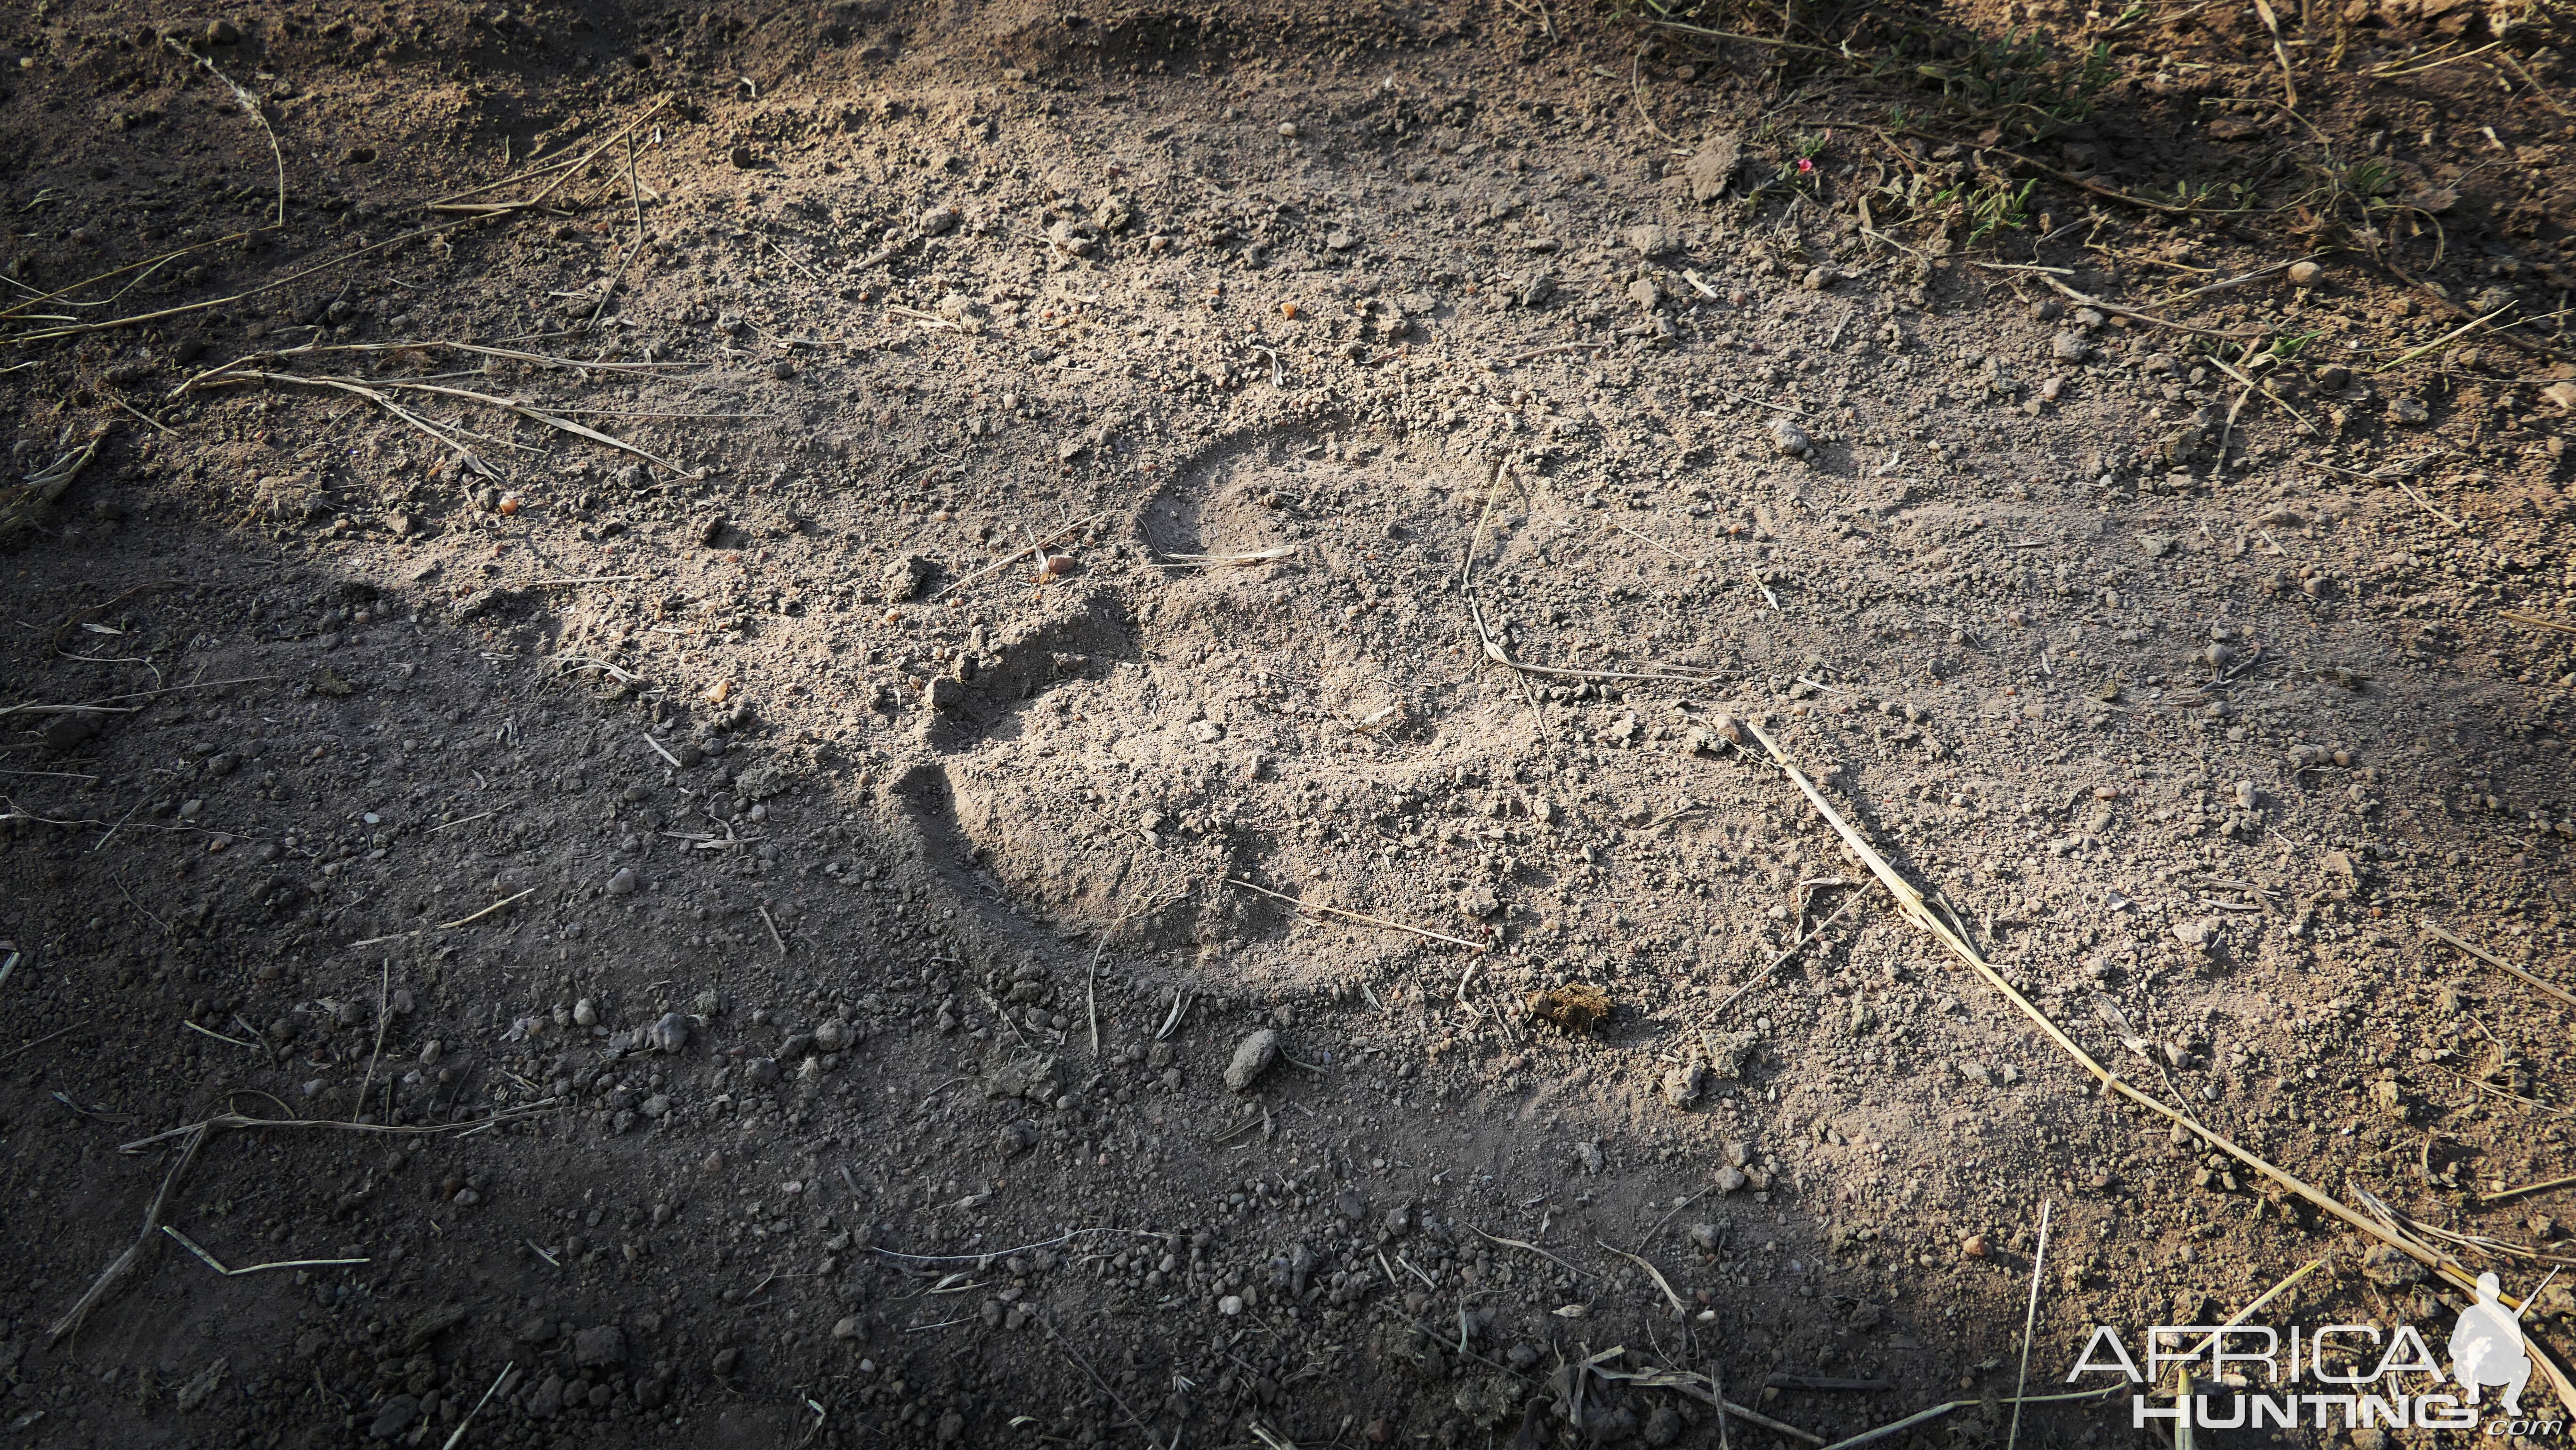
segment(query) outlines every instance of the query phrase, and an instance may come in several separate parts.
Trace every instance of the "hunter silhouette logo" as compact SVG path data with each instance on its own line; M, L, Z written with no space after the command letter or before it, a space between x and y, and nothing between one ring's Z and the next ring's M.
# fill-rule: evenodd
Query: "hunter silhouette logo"
M2463 1309L2449 1342L2455 1380L2464 1388L2468 1405L2479 1404L2482 1386L2504 1387L2503 1406L2508 1417L2520 1418L2520 1397L2532 1370L2519 1325L2519 1313L2509 1311L2499 1302L2500 1278L2488 1271L2477 1278L2477 1301Z

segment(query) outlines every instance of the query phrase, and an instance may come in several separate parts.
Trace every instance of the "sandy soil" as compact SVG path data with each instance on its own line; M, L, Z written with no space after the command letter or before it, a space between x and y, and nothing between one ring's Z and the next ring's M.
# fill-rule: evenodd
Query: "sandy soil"
M37 1445L1812 1444L1964 1400L1885 1444L2003 1444L2035 1277L2032 1391L2057 1390L2094 1324L2215 1323L2319 1258L2262 1322L2413 1324L2438 1345L2461 1296L2387 1237L2528 1292L2562 1253L2565 1172L2568 1003L2426 934L2428 921L2551 983L2567 981L2576 579L2569 571L2568 89L2552 17L2407 4L2298 27L2299 113L2258 20L2009 7L1955 23L2117 43L2085 112L1985 124L1768 49L1547 9L1277 10L242 6L193 19L76 0L0 20L9 621L0 638L0 1156L12 1250L0 1279L0 1425ZM1984 980L1907 919L1756 738L1765 732L1996 969ZM2142 1091L2384 1225L2363 1234L2193 1131L2108 1095L1996 982ZM2317 146L2381 162L2380 257L2295 205ZM2023 1444L2131 1437L2128 1399L2028 1407ZM2336 1427L2216 1443L2432 1444ZM2561 1345L2576 1296L2553 1286L2525 1323ZM2035 188L1986 232L1992 179Z

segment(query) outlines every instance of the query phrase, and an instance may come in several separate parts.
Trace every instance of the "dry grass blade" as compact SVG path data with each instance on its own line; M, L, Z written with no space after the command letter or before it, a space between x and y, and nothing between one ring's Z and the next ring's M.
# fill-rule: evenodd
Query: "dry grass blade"
M1961 1410L1979 1407L1987 1403L1980 1399L1961 1399L1940 1403L1894 1422L1865 1431L1825 1446L1822 1450L1854 1450L1858 1447L1882 1442L1915 1428ZM2022 1404L2047 1404L2103 1398L2128 1387L2123 1384L2076 1392L2014 1397L2016 1409Z
M237 1114L224 1114L119 1145L119 1152L133 1153L168 1140L204 1130L322 1128L373 1134L418 1135L470 1131L524 1118L552 1109L556 1100L549 1098L521 1108L453 1123L418 1125L377 1125L324 1120L269 1119Z
M2565 1005L2576 1007L2576 995L2459 937L2427 918L2421 923L2424 932L2461 951L2476 957L2516 978Z
M1632 680L1704 685L1720 682L1717 676L1658 672L1596 671L1531 664L1513 659L1492 633L1482 613L1480 601L1471 592L1468 601L1484 654L1489 660L1519 673L1558 679L1594 681Z
M345 392L366 399L451 451L469 471L486 478L498 480L503 476L469 446L450 435L448 431L402 404L383 390L352 380L271 372L263 370L239 369L208 376L202 380L204 387L254 382L278 385L314 387Z
M2576 625L2510 610L2497 610L2499 617L2534 628L2576 635Z
M1613 1370L1596 1363L1589 1370L1602 1379L1678 1391L1722 1411L1723 1420L1740 1420L1808 1446L1824 1446L1823 1438L1723 1398L1712 1375L1658 1368L1629 1371Z
M2053 1199L2044 1203L2032 1265L2030 1286L2019 1360L2013 1409L2008 1433L2006 1450L2014 1450L2017 1444L2023 1399L2026 1395L2030 1353L2034 1336L2049 1232L2053 1210Z
M168 1169L145 1214L141 1234L100 1275L69 1311L49 1328L48 1343L54 1342L77 1330L89 1314L130 1271L161 1226L161 1217L173 1187L191 1164L212 1129L210 1124L201 1123L183 1131L186 1135L184 1147Z
M1832 805L1760 726L1746 724L1776 763L1895 898L1902 913L1952 953L2110 1093L2114 1093L2190 1132L2216 1149L2290 1191L2324 1213L2417 1259L2462 1292L2474 1292L2474 1281L2454 1261L2273 1164L2176 1107L2136 1087L2098 1061L1988 963L1960 933L1929 910L1924 894L1904 878ZM2562 1404L2576 1414L2576 1384L2553 1355L2534 1342L2529 1346Z
M553 428L582 437L636 457L676 475L685 475L687 471L667 460L584 425L513 399L421 382L387 381L384 386L457 398L503 409Z
M2264 336L2259 332L2244 332L2208 328L2176 321L2135 309L2108 302L2080 291L2042 273L2039 279L2048 286L2083 305L2181 332L2240 341L2254 341Z
M234 82L207 58L186 46L174 36L163 36L164 43L193 62L229 89L237 102L260 128L272 149L276 172L275 218L271 229L282 228L285 223L287 187L282 147L274 130L268 123L258 98Z
M475 1418L515 1369L515 1360L505 1364L505 1368L495 1379L485 1393L467 1413L443 1444L440 1450L455 1450L462 1441Z
M1302 911L1339 917L1366 924L1408 933L1428 939L1461 946L1479 953L1491 951L1488 946L1423 928L1334 907L1306 903L1294 897L1235 878L1228 877L1227 884L1257 893L1296 907Z
M1657 1268L1642 1256L1620 1249L1596 1238L1596 1243L1605 1250L1633 1262L1646 1272L1670 1303L1676 1315L1685 1315L1687 1311L1684 1302Z
M348 1266L370 1263L368 1258L341 1258L283 1261L252 1265L239 1268L227 1268L207 1251L174 1227L164 1223L160 1231L178 1243L219 1275L233 1277L280 1269Z
M1020 548L991 561L984 567L954 580L931 594L925 602L933 602L955 591L998 572L1013 562L1034 552L1038 552L1071 534L1082 532L1106 514L1104 510L1061 528Z
M426 212L458 214L479 218L506 215L536 208L591 161L628 137L670 104L668 95L656 99L641 115L585 153L527 171L515 176L444 197L425 206ZM472 204L462 199L551 174L555 179L523 201Z
M2572 1175L2525 1184L2493 1193L2480 1195L2480 1204L2491 1205L2501 1203L2522 1197L2572 1186L2576 1186L2576 1175Z
M1293 556L1299 551L1295 544L1236 554L1167 553L1164 557L1169 561L1157 567L1211 567L1249 564L1272 561Z

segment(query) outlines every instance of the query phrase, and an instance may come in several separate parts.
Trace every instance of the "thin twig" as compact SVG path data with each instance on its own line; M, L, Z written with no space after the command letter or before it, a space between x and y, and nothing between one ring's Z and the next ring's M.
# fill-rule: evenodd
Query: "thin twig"
M557 1100L548 1098L526 1106L485 1117L444 1124L412 1125L384 1125L351 1123L334 1120L269 1119L237 1114L224 1114L119 1145L119 1152L131 1153L168 1140L205 1129L255 1129L324 1128L375 1134L421 1135L456 1131L477 1130L535 1115L551 1109Z
M226 1267L204 1249L174 1227L164 1223L160 1231L177 1242L219 1275L235 1277L277 1269L327 1267L358 1265L372 1262L367 1258L340 1258L284 1261L251 1265L236 1269Z
M1310 912L1330 915L1461 946L1479 953L1490 952L1489 946L1410 925L1330 906L1315 905L1237 878L1227 877L1226 884L1252 891Z
M474 1406L466 1414L442 1446L440 1450L454 1450L462 1441L476 1416L515 1370L515 1361L505 1363L505 1368Z
M2452 933L2428 918L2420 924L2426 933L2501 970L2567 1006L2576 1007L2576 995L2531 973Z
M193 62L228 88L238 103L263 132L272 150L276 172L275 216L271 229L284 228L286 217L287 186L282 147L275 132L268 122L258 98L229 78L206 57L193 50L172 35L164 35L164 43Z
M172 1188L193 1161L212 1128L207 1123L185 1130L186 1141L164 1176L145 1213L140 1235L104 1270L66 1314L52 1325L47 1335L49 1344L77 1330L94 1308L122 1280L154 1238Z
M372 1086L372 1078L381 1057L381 1051L390 1016L389 1007L389 990L391 957L383 959L380 977L379 1009L374 1045L352 1116L353 1123L364 1114L368 1092Z
M1706 1020L1713 1023L1739 1000L1765 982L1783 966L1816 940L1860 898L1860 893L1855 892L1846 897L1829 916L1812 930L1800 936L1773 958L1765 967L1709 1012Z
M2045 1200L2032 1264L2030 1287L2013 1405L2006 1450L2015 1450L2023 1400L2027 1390L2027 1375L2039 1301L2048 1236L2054 1200Z

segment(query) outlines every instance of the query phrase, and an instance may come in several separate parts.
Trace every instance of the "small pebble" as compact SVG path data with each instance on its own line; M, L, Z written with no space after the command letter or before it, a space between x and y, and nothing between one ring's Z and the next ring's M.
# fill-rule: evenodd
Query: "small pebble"
M1275 1031L1266 1028L1254 1031L1240 1042L1224 1074L1225 1085L1231 1092L1244 1093L1272 1066L1279 1054L1279 1038Z
M597 1025L598 1017L594 1002L588 998L582 998L575 1003L572 1013L573 1021L579 1026L586 1029Z
M1970 1235L1962 1242L1961 1251L1963 1257L1974 1259L1985 1259L1988 1255L1988 1245L1982 1235Z
M2302 260L2291 265L2287 271L2287 276L2292 285L2303 288L2315 286L2322 278L2324 270L2320 264L2310 260Z
M649 1043L653 1049L666 1054L677 1054L685 1048L689 1037L689 1027L686 1019L677 1013L667 1013L650 1028Z
M1782 418L1773 423L1770 430L1775 451L1784 457L1805 458L1813 451L1813 444L1808 434L1793 420Z
M632 895L638 887L638 875L632 868L622 867L610 876L605 888L611 895Z

